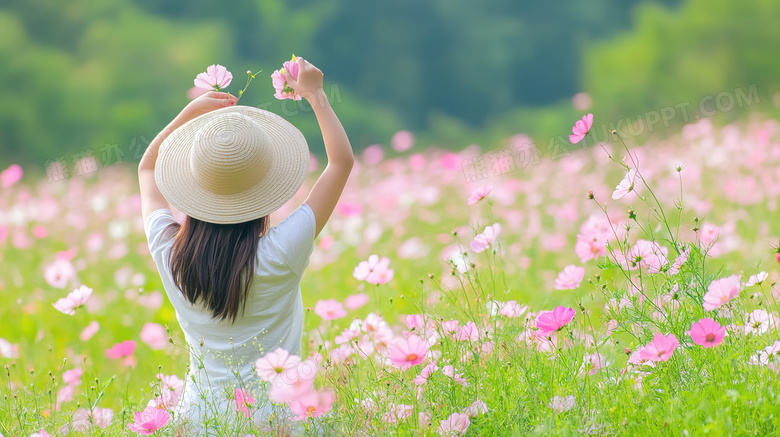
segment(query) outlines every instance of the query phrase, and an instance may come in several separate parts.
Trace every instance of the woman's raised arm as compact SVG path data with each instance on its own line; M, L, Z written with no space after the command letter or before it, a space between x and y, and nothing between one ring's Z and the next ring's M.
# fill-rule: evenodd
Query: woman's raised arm
M237 98L226 93L212 91L206 93L190 102L150 143L140 161L138 170L143 219L145 223L149 214L157 209L169 207L168 203L159 190L155 178L155 169L159 148L162 143L174 130L188 121L208 112L227 106L235 105Z
M289 74L285 74L285 79L295 92L305 98L312 106L321 130L328 160L326 167L314 185L305 202L311 208L314 213L316 224L316 235L318 235L328 220L342 193L353 166L354 157L350 142L342 125L329 103L323 87L323 73L313 65L299 57L296 61L299 66L298 81L294 80Z

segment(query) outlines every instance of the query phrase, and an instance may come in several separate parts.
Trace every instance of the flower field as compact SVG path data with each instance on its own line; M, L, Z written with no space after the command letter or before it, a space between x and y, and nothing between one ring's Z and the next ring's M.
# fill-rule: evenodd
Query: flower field
M270 402L288 405L300 430L320 435L772 435L780 433L780 352L778 266L780 170L780 124L755 117L752 121L716 128L707 119L686 126L678 135L652 139L640 146L618 139L565 154L472 182L463 161L486 152L473 145L458 153L416 144L408 133L398 133L388 147L370 146L360 157L338 207L319 237L301 284L306 311L302 357L271 350L256 365L259 381L270 382L269 399L256 399L236 387L224 416L239 419L213 424L215 435L268 435L269 425L246 420L250 412ZM188 435L174 424L174 408L187 372L188 350L149 253L143 230L135 169L116 166L101 169L92 175L52 183L6 165L0 179L0 364L0 434L7 436L54 435ZM312 161L310 177L297 196L271 217L276 224L302 202L323 164ZM514 137L501 146L513 148L523 137Z

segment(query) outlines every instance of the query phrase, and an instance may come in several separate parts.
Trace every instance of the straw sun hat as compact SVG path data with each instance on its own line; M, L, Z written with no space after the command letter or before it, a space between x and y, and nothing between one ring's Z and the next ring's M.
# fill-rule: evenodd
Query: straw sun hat
M301 186L308 172L309 152L305 138L297 128L276 114L253 107L231 106L212 111L187 122L172 132L160 146L155 171L155 178L160 191L170 204L189 216L205 222L220 224L234 224L253 220L265 216L278 209L294 195Z

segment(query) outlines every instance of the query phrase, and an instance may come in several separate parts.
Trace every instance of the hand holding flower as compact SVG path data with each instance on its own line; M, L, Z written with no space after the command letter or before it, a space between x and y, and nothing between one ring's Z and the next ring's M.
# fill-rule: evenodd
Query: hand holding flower
M288 98L292 98L299 101L302 96L313 105L327 102L323 87L323 74L321 70L302 58L293 56L293 60L286 62L284 68L275 72L274 83L277 90L276 97L281 99ZM281 89L277 86L279 81L281 78L284 82Z

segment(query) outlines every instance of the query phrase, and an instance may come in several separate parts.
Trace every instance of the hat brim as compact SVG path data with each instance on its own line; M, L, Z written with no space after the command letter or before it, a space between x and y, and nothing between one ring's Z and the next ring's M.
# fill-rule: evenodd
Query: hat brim
M187 215L202 221L219 224L231 224L247 222L267 215L277 210L294 196L305 180L309 165L309 149L303 134L293 125L278 115L258 108L243 106L234 106L219 109L200 116L182 125L169 135L160 146L155 169L155 178L160 191L169 203ZM264 129L271 141L269 149L273 155L270 165L265 175L254 185L238 193L227 195L214 193L201 185L192 174L190 163L190 155L197 132L212 119L230 113L238 113L249 117Z

